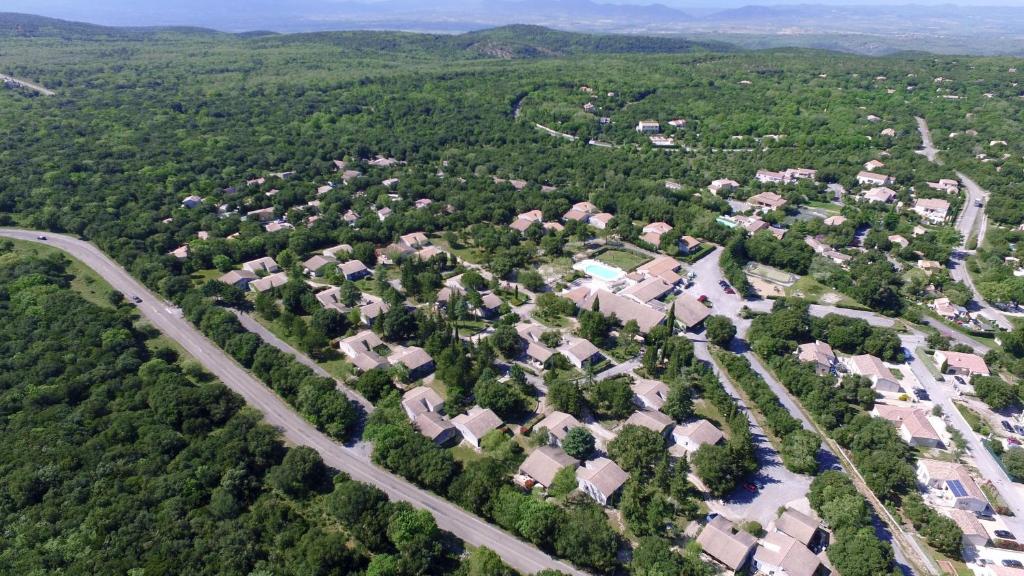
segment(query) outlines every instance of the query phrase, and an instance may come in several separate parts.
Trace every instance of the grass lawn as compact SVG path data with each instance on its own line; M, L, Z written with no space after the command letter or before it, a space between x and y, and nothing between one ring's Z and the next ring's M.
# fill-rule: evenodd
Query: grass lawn
M460 444L450 449L454 459L463 463L467 463L480 460L484 458L484 453L476 451L472 448L465 444Z
M317 361L317 364L324 368L326 371L340 381L345 382L351 379L355 376L354 366L343 356L339 354L337 358L326 361ZM300 344L297 339L287 333L279 321L268 321L257 313L251 316L276 336L297 350L302 351Z
M216 269L208 269L192 273L190 276L196 286L200 286L209 280L215 280L222 276L224 273Z
M703 399L697 399L694 403L694 414L709 421L722 431L727 440L731 435L729 427L725 425L725 419L717 408L709 402Z
M803 276L796 283L786 289L787 296L799 296L813 303L827 305L832 305L844 308L860 310L868 310L868 308L860 304L851 298L840 293L822 284L811 276Z
M450 244L441 238L430 239L434 245L454 255L460 260L474 264L480 264L485 263L485 258L478 249L465 246L458 248L452 248Z
M805 205L809 207L818 209L826 211L833 214L840 214L840 207L834 204L830 203L818 202L813 201L811 202L806 202Z
M105 280L78 260L71 257L66 253L56 248L34 242L17 240L9 240L14 244L16 253L45 257L55 254L59 254L71 262L66 271L74 277L70 283L70 287L88 301L94 304L109 308L113 307L107 296L114 290Z
M609 265L619 268L627 272L630 272L651 259L635 253L622 250L609 250L602 253L595 259Z
M923 347L917 347L915 350L915 355L921 359L926 368L936 380L941 382L945 380L943 376L934 362L931 355L928 354Z

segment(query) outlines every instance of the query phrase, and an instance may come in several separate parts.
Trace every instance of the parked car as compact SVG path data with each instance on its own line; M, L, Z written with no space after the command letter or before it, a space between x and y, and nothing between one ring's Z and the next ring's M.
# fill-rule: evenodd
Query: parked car
M1019 425L1015 425L1013 426L1015 433L1024 435L1024 426Z
M750 482L746 482L743 486L748 492L755 493L757 492L758 488L756 484Z
M915 388L914 393L917 398L921 400L927 400L931 398L928 393L925 389L921 388Z
M1014 430L1011 424L1006 420L1002 420L1000 423L1003 428L1008 432L1012 433L1015 431Z
M983 201L981 200L975 200L974 205L977 207L982 207L983 205Z
M45 241L48 238L44 235L38 235L37 238L37 240Z
M734 294L736 293L734 289L731 287L725 287L724 290L725 293L730 294Z
M998 529L993 531L996 537L1007 540L1015 540L1014 534L1006 530Z
M1006 567L1017 568L1024 568L1024 564L1020 561L1013 559L1005 559L1001 561L1002 565Z
M953 378L956 383L960 385L965 386L967 385L967 383L962 377L955 375L954 374Z
M697 299L698 301L702 303L706 303L708 301L708 297L707 296L702 294Z

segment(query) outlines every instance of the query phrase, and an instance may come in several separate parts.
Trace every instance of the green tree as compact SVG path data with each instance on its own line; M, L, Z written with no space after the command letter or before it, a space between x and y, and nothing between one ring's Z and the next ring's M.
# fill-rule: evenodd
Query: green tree
M595 448L595 439L589 430L584 427L581 426L572 428L568 431L562 443L563 450L569 455L578 460L584 459L592 453Z
M736 327L730 319L724 316L716 315L708 317L705 321L705 328L708 341L720 347L727 348L729 344L736 335Z
M327 479L327 470L317 452L309 447L301 446L289 450L280 464L271 469L268 475L268 480L274 488L292 497L301 498L305 497L311 493L322 489Z

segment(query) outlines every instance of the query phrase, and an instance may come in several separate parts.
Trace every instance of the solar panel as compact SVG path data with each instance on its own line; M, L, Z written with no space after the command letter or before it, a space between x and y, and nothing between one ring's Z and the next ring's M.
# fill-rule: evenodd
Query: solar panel
M949 489L953 496L958 498L967 496L967 492L962 484L959 480L950 480L946 482Z

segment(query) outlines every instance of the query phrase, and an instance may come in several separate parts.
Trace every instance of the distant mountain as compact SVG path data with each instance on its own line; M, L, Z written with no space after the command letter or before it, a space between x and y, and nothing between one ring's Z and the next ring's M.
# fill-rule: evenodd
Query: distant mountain
M530 59L592 54L660 53L665 54L704 51L734 51L734 46L714 41L695 41L679 38L667 38L621 35L590 34L559 31L543 27L530 25L512 25L456 35L363 31L329 32L278 35L252 40L260 44L325 43L359 55L394 54L425 54L444 57L469 58Z
M0 37L51 37L69 40L76 40L112 38L127 39L134 38L139 39L147 37L159 32L169 32L196 35L215 35L221 33L208 29L184 26L152 27L112 27L19 13L0 12Z

